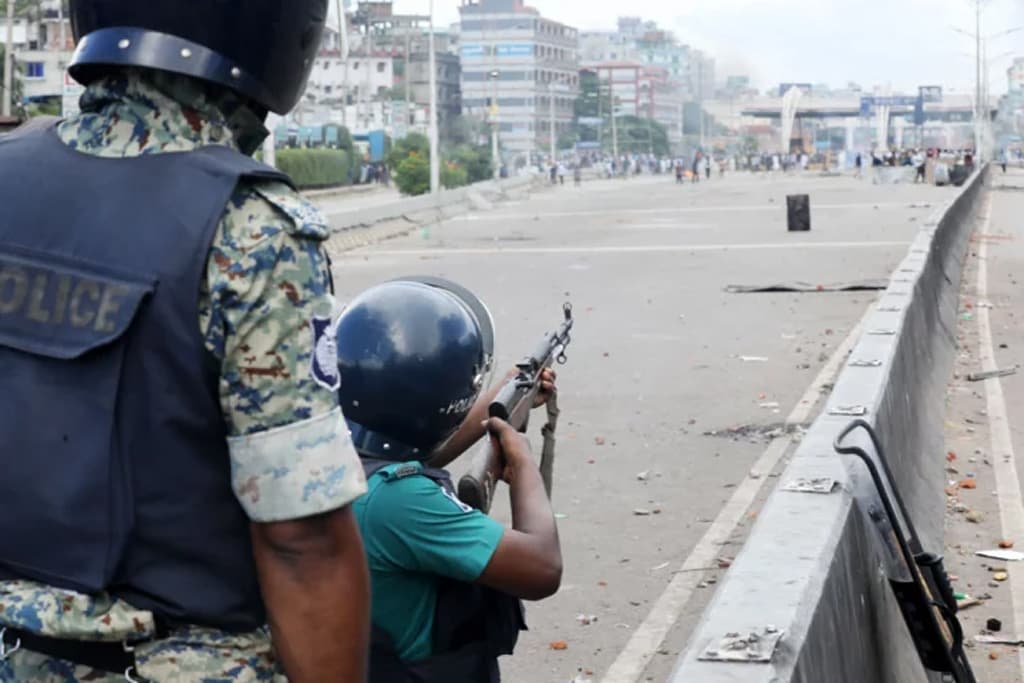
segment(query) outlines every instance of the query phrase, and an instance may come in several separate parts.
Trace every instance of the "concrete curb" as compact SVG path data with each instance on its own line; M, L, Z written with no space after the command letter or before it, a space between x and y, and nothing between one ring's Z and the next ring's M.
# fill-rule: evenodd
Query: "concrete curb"
M839 481L839 489L828 495L774 491L765 505L750 536L695 630L671 677L672 683L847 683L894 681L905 683L940 680L923 670L888 583L875 531L855 495L871 488L863 466L842 459L831 449L835 435L853 418L832 414L844 406L864 406L867 420L878 429L897 481L926 549L941 549L944 498L943 399L954 358L958 291L967 245L987 174L985 168L923 226L850 356L852 360L881 361L878 367L845 367L823 413L813 424L779 481L782 485L800 478L828 477ZM763 632L768 625L785 632L769 664L699 661L699 654L729 633Z

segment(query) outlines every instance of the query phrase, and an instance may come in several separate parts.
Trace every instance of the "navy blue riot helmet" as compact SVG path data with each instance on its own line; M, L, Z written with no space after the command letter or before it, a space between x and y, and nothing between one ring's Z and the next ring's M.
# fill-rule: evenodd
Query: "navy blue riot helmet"
M327 15L327 0L123 0L70 0L70 16L78 47L70 63L71 76L85 85L103 73L103 67L142 67L186 75L234 90L264 108L284 115L298 103L318 52Z
M493 366L494 336L492 317L482 302L466 289L440 278L409 277L375 286L352 300L337 322L337 350L341 377L340 402L350 426L356 450L363 455L392 461L427 460L460 426L488 381Z

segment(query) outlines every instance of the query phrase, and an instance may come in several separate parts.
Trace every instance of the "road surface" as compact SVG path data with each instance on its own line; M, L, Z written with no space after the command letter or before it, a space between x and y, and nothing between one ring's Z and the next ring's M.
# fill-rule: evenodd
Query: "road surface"
M554 496L565 560L562 590L553 599L527 606L530 631L522 636L516 657L503 659L504 680L519 683L602 681L614 662L623 680L664 680L722 573L736 553L764 495L777 482L770 471L751 472L772 437L761 433L784 421L815 381L822 369L877 295L872 292L730 294L724 287L802 281L815 286L889 277L921 223L954 190L927 186L874 186L869 182L813 175L773 178L740 174L695 185L676 185L668 175L550 187L528 199L415 230L409 236L343 254L334 260L335 283L342 301L377 282L405 274L428 274L452 278L478 292L491 308L497 323L499 367L509 367L559 320L563 301L572 301L576 317L574 340L559 376L561 416ZM716 559L693 592L665 589L693 551ZM809 193L814 227L810 233L786 233L785 196ZM636 630L669 616L665 641L624 651ZM729 542L709 549L705 533L724 530ZM508 520L504 490L494 514ZM729 513L741 510L735 532ZM554 641L565 641L566 649L551 649Z

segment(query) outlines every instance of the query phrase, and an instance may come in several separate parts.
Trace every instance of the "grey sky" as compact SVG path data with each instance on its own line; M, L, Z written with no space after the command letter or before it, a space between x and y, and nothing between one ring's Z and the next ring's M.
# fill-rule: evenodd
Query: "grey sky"
M676 0L631 0L627 3L604 0L534 0L530 3L548 17L585 29L613 29L618 15L626 13L654 20L676 33L681 40L712 52L717 59L719 79L731 73L748 73L760 89L768 88L781 81L827 83L835 88L853 80L865 87L890 84L895 89L911 89L920 84L936 83L957 88L972 89L974 77L973 40L948 28L954 25L973 32L973 3L969 0ZM1024 25L1024 3L1020 0L987 0L982 35ZM1024 31L995 40L988 51L992 58L1009 51L1024 56ZM998 94L1006 90L1005 70L1013 58L1009 56L991 60L991 91ZM436 23L443 27L458 20L457 1L435 0ZM428 0L395 0L395 11L427 13Z

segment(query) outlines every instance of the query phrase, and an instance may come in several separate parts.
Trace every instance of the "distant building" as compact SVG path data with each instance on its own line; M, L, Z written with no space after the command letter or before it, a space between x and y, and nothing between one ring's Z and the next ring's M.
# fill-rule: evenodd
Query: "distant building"
M60 98L63 94L66 65L75 47L70 21L59 12L57 1L46 1L30 8L26 16L15 19L13 23L13 57L17 64L25 102L36 102ZM7 25L5 19L0 18L0 44L5 43L7 36Z
M311 75L307 91L307 104L327 105L326 110L332 121L341 123L358 132L383 128L393 135L403 136L411 128L423 132L430 105L429 70L429 16L394 14L391 2L359 2L357 11L348 16L348 60L341 59L341 41L336 27L328 27L317 63ZM442 128L461 112L460 66L458 57L454 52L454 37L445 32L435 32L435 60L439 115L439 123ZM317 106L315 118L324 118L325 106Z
M579 90L579 37L576 29L542 17L536 9L524 5L522 0L463 0L460 10L459 46L462 63L462 102L464 111L480 116L494 115L498 125L501 148L523 161L548 152L551 130L549 123L552 105L556 137L572 128L574 106Z
M596 73L601 83L609 84L612 98L617 104L618 115L633 116L651 119L664 126L668 135L670 146L676 150L683 143L683 116L684 94L679 82L671 78L668 71L662 67L647 66L636 62L608 63L586 67Z

